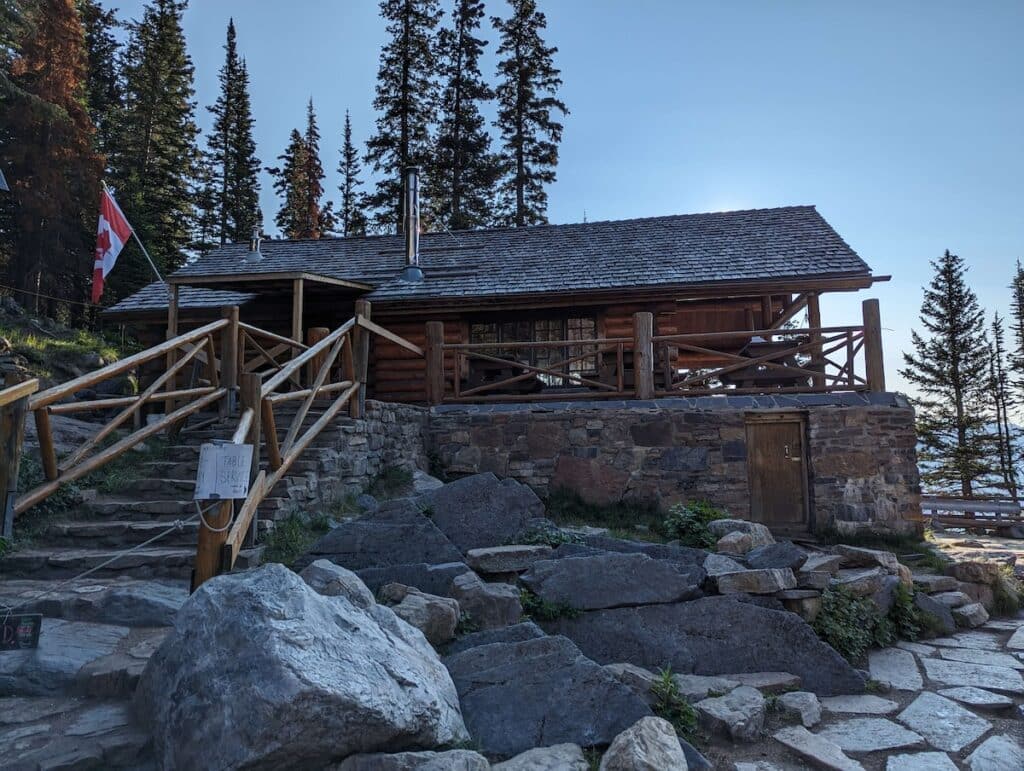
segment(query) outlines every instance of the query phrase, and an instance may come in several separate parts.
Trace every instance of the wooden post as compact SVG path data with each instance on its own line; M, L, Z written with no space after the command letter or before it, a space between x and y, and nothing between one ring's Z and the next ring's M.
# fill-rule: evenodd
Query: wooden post
M354 418L359 418L365 415L365 405L369 367L370 332L357 325L352 331L351 339L353 343L354 369L355 380L360 384L359 390L350 401L350 415ZM356 317L361 316L371 321L371 302L361 299L355 301L354 310Z
M166 339L170 340L178 336L179 322L179 286L175 284L170 286L170 293L166 334ZM165 359L165 371L171 369L178 360L178 351L174 349L167 352ZM170 391L177 390L177 377L169 379L165 385L165 390ZM164 401L164 410L167 415L176 409L175 401Z
M822 326L818 293L808 293L807 300L808 323L811 330L819 330ZM823 372L824 364L822 357L821 335L819 331L813 331L809 334L814 345L811 350L811 361L808 368L817 372ZM812 377L814 389L822 389L825 385L825 380L823 375L816 375Z
M637 399L652 399L654 395L654 377L653 334L653 314L649 312L638 312L633 314L634 330L634 346L633 359L635 395Z
M238 385L239 361L239 306L232 306L222 310L222 317L228 319L229 323L222 331L220 360L221 364L220 381L222 386L227 390L227 394L220 406L220 417L225 418L234 411Z
M445 385L444 362L444 323L437 321L432 321L426 323L426 371L427 377L426 388L428 404L433 405L442 403L444 396ZM455 378L460 375L456 371Z
M869 392L882 392L886 390L880 316L880 308L878 299L867 299L862 302L862 310L864 329L865 369Z
M330 329L325 327L310 327L306 333L306 344L311 347L318 343L330 334ZM308 382L312 383L323 364L328 352L325 350L311 359L307 367L308 373L307 377Z
M15 391L8 391L9 402L0 405L0 492L3 496L2 527L0 527L0 535L7 539L11 538L13 534L14 511L20 462L24 439L24 426L29 396L38 389L38 380L24 381L22 388ZM6 386L14 386L23 382L12 372L7 378Z
M774 309L771 295L766 295L761 297L761 313L762 319L760 329L770 329L774 318ZM770 343L773 339L773 336L767 334L766 338Z
M303 338L304 288L304 283L303 279L293 279L292 314L292 339L301 343Z
M44 475L50 481L57 479L59 473L55 447L50 421L48 407L41 407L34 410L34 416L37 432Z
M253 459L250 475L250 485L254 482L258 474L261 463L261 443L262 421L261 398L262 378L258 373L241 374L239 392L241 412L251 407L253 411L253 419L245 442L253 446ZM256 545L257 531L257 517L253 517L246 539L247 548L251 548Z
M191 589L193 592L206 581L220 573L221 559L221 547L228 537L227 527L232 518L235 503L231 500L225 500L206 511L198 529L196 556L194 566ZM213 530L207 528L205 522L209 523Z
M276 471L284 464L281 454L272 402L268 399L261 399L261 411L262 431L264 436L270 468Z

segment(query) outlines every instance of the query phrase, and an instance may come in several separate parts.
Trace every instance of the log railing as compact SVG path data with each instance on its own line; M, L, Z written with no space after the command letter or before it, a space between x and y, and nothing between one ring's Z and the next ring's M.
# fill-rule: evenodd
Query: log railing
M36 378L17 383L8 382L8 386L0 391L0 492L3 507L0 528L0 535L6 539L12 536L15 502L17 494L17 483L24 438L24 422L28 407L29 398L38 391L39 382Z

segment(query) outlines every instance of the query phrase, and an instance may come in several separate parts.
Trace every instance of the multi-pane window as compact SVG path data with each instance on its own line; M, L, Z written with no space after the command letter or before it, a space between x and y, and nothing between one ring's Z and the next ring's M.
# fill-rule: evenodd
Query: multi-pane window
M539 347L517 347L509 344L517 342L572 341L593 340L596 336L596 320L591 317L574 317L568 318L542 319L504 322L474 323L470 325L470 343L495 343L494 355L555 371L570 373L586 377L595 375L599 366L594 344L582 345L566 345L549 348ZM538 374L539 378L548 385L573 385L574 381L556 375Z

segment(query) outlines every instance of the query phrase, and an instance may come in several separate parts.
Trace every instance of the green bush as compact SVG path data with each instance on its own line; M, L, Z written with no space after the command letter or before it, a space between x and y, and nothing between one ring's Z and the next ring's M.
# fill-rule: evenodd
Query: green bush
M871 645L882 647L892 645L897 639L916 640L922 628L928 626L928 621L913 603L913 593L900 583L895 589L893 603L887 615L882 615L873 601L866 597L857 597L841 587L826 590L822 597L822 607L812 626L819 637L830 645L851 662L859 661Z
M696 738L697 722L697 715L695 710L683 697L675 680L671 668L665 668L659 674L659 679L651 686L651 692L655 699L652 709L656 715L668 721L675 729L677 733L692 744Z
M661 533L670 540L678 540L685 546L713 549L717 541L708 526L711 521L728 517L728 513L715 507L707 501L701 500L683 504L678 504L672 507L660 526Z
M1024 585L1014 574L1012 568L1004 565L1000 567L1000 574L992 587L994 600L993 610L996 615L1015 615L1024 604Z
M328 518L322 514L309 518L297 513L292 513L287 517L276 522L274 527L263 539L262 544L265 548L262 557L264 562L280 563L290 566L321 536L329 530Z
M523 618L539 621L552 621L562 618L576 618L583 612L567 603L554 603L544 600L528 589L522 589L520 593L520 600L522 607L522 614Z

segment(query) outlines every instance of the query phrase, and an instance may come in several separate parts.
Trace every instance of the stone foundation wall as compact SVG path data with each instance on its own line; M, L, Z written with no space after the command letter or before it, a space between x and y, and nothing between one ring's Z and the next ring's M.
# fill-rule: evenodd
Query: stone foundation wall
M768 411L801 413L805 421L810 524L813 530L835 527L848 530L863 527L903 532L917 528L913 518L920 510L913 409L896 394L837 394L825 395L667 399L644 402L570 402L554 404L450 405L432 408L428 428L430 449L447 475L458 476L489 471L527 483L543 496L559 486L575 490L589 502L644 501L666 508L677 502L704 498L740 517L750 516L746 423L748 416Z

